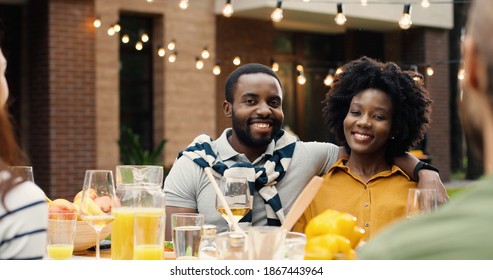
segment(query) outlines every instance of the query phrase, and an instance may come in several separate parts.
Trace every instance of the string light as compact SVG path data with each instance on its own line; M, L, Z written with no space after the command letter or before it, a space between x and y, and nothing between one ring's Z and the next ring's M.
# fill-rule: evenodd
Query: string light
M272 12L271 17L272 21L276 22L280 22L282 20L283 16L283 11L281 7L282 5L282 0L277 0L277 4L275 10Z
M141 35L141 41L145 43L149 41L149 37L148 34L144 33Z
M122 43L127 44L130 40L129 35L125 34L121 37L121 39Z
M136 50L138 50L139 51L143 49L143 43L140 41L138 41L135 46Z
M343 71L342 67L338 67L336 70L335 75L338 75L342 73Z
M197 55L195 58L196 63L195 61L195 65L198 70L199 70L203 69L204 65L204 63Z
M164 57L166 52L163 46L159 45L157 49L158 56L163 57Z
M424 8L428 8L430 6L430 2L428 0L424 0L421 2L421 6Z
M93 22L93 26L96 28L99 28L101 25L102 24L100 18L98 17L96 18L95 18Z
M297 78L297 83L301 85L304 85L306 82L306 78L304 74L304 69L302 65L300 64L299 63L296 67L298 75Z
M334 76L332 75L333 71L334 70L330 69L328 74L327 75L324 80L324 84L328 87L332 84L334 80Z
M114 31L117 33L119 33L121 30L121 26L117 23L116 22L113 26Z
M201 57L204 59L208 59L210 56L210 52L209 52L207 47L204 47L203 51L202 49Z
M177 57L177 52L175 51L173 51L168 58L168 60L170 63L174 63L176 61Z
M274 72L280 71L279 70L279 65L275 59L271 59L271 67Z
M234 11L233 7L231 3L232 0L227 0L225 6L223 7L222 12L223 16L227 17L231 17L234 12Z
M458 76L457 76L459 80L462 80L460 81L464 80L465 76L465 72L464 68L461 68L458 73Z
M174 50L176 46L176 42L173 38L172 40L167 46L169 51L170 50Z
M434 69L430 66L429 65L426 69L426 72L428 76L432 76L434 73Z
M297 76L297 80L298 84L303 85L306 83L306 78L304 74L303 73L299 73L298 78Z
M310 0L301 0L306 3L310 2Z
M399 25L402 29L406 29L405 30L410 28L412 24L411 17L411 4L405 4L403 13L399 21Z
M112 26L107 30L107 34L110 36L113 36L115 33L114 27Z
M237 66L241 64L241 60L239 56L236 56L233 60L233 64Z
M180 0L179 5L180 9L185 10L188 8L189 4L189 0Z
M149 3L153 2L153 0L147 0L148 4Z
M214 75L218 76L221 72L221 68L218 62L216 62L215 66L214 66L212 71Z
M337 3L337 13L335 19L334 19L337 25L344 25L344 24L346 21L347 20L344 14L343 15L342 3Z

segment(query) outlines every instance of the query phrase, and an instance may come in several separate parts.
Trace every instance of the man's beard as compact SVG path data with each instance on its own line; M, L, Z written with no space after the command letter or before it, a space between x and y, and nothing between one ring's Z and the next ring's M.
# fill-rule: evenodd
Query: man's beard
M260 138L256 138L251 132L249 124L251 119L249 118L244 125L244 126L236 119L234 111L232 113L232 122L233 130L238 137L239 142L249 147L263 147L268 145L279 132L281 128L281 124L278 120L269 118L270 121L272 121L272 134L265 136L261 136Z

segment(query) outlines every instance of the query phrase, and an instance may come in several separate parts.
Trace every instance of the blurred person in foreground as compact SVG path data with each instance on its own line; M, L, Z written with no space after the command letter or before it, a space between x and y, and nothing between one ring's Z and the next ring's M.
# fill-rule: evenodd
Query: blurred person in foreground
M429 259L458 260L467 259L478 260L482 259L493 260L493 144L493 42L491 38L493 34L493 0L474 0L469 12L466 34L462 47L465 77L462 83L462 100L459 100L459 110L468 143L474 151L476 156L483 159L485 168L485 176L473 186L454 197L450 202L431 214L397 224L370 241L359 250L358 255L360 259Z
M204 134L198 136L186 150L180 153L165 181L167 225L170 225L169 218L172 213L198 212L204 214L206 224L216 224L219 232L227 230L227 224L215 207L216 194L203 168L212 167L215 177L221 177L226 170L233 168L248 168L255 169L252 210L239 222L252 222L253 226L264 225L280 226L296 198L313 176L325 174L329 168L340 157L346 156L344 149L330 143L302 142L281 128L283 124L284 116L282 105L284 94L279 78L272 69L264 65L252 63L239 67L229 75L225 87L225 99L223 103L223 111L226 117L231 119L232 128L225 129L221 136L215 140ZM436 187L444 201L448 198L437 172L429 170L419 170L420 185ZM398 165L411 175L419 161L410 154L396 159ZM167 226L166 238L171 240L171 227Z
M23 154L16 141L7 109L7 103L9 92L5 76L7 62L0 46L0 255L0 260L27 260L42 259L45 254L47 238L48 208L45 198L45 194L38 186L31 182L18 178L13 177L8 170L8 166L19 165L25 164ZM0 35L0 45L2 40Z
M323 110L326 122L329 128L335 135L338 142L346 148L350 158L338 160L324 176L323 184L313 200L295 225L294 230L304 232L307 223L314 217L329 209L349 213L356 217L358 226L365 230L363 241L368 240L390 224L405 217L409 189L418 187L403 170L394 164L394 158L403 155L421 141L430 122L431 102L429 95L422 82L422 76L412 71L403 71L395 63L389 62L384 63L367 57L362 57L343 66L343 72L337 75L326 97Z

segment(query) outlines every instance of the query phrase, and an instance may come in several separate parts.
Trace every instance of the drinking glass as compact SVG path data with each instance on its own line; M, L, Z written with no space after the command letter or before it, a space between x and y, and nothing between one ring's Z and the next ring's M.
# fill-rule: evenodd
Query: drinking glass
M50 259L62 260L70 258L72 256L74 248L74 241L76 233L77 213L59 212L52 212L48 214L48 231L47 254Z
M226 260L244 260L248 259L248 245L247 241L248 237L247 234L244 234L232 231L228 231L217 234L216 238L216 242L219 253L219 258Z
M254 226L249 228L247 241L248 243L248 252L250 260L263 260L284 259L279 254L282 245L284 244L287 231L281 227L267 226Z
M116 167L116 192L119 203L112 212L115 217L112 225L111 242L111 258L114 260L132 260L134 257L134 218L136 213L155 213L163 210L165 206L165 198L162 190L163 176L163 166L139 165L121 165Z
M435 189L419 189L411 188L409 190L406 211L406 217L409 219L415 218L417 216L425 213L429 213L433 211L437 208L437 193Z
M86 170L82 195L79 210L81 218L94 228L97 236L96 241L96 259L100 259L100 246L99 248L100 233L102 229L114 220L114 217L111 212L112 208L117 204L112 171L108 170Z
M248 181L246 177L223 177L220 181L220 188L225 199L233 215L234 219L236 223L242 218L250 211L251 207L251 198L249 186ZM233 224L225 209L221 203L218 197L216 195L216 209L228 223L230 231L234 231Z
M33 170L32 166L9 166L8 168L10 172L15 176L13 177L20 177L25 180L28 181L34 182Z
M134 219L134 249L133 260L163 260L164 258L165 225L165 219L166 217L164 210L146 213L136 213Z
M202 227L204 223L204 214L188 213L173 213L171 216L172 238L177 261L178 259L198 259L199 248L201 239Z

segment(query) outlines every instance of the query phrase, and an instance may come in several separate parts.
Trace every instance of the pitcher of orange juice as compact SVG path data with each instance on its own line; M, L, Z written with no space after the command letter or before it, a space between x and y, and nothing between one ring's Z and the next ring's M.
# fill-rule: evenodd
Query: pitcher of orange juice
M112 212L115 218L112 225L111 242L111 256L113 260L132 260L134 248L134 217L135 213L145 213L151 216L164 212L165 207L164 194L162 190L163 178L163 166L137 165L121 165L116 167L116 194L120 201L120 206L112 209Z

